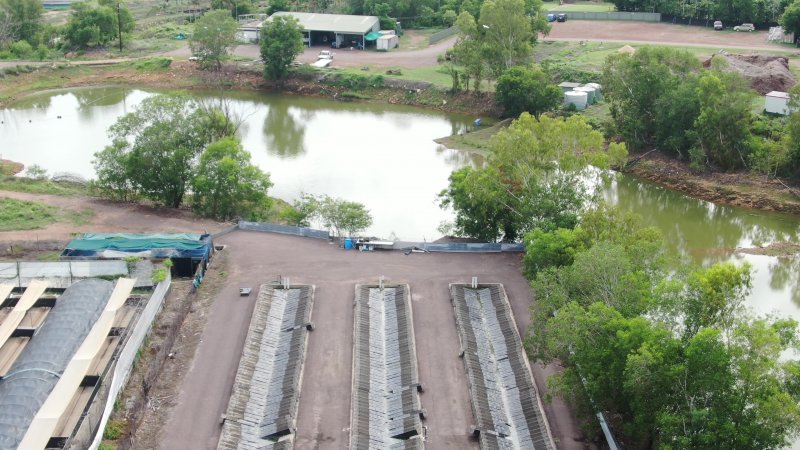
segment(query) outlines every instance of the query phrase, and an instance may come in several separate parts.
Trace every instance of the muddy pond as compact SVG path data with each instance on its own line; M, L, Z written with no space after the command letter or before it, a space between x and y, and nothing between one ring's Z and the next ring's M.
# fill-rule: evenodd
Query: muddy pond
M475 117L447 114L400 106L333 102L313 98L291 97L248 92L226 92L222 94L195 94L213 99L223 96L244 120L240 133L244 147L252 154L252 161L270 174L274 185L269 194L290 201L302 193L325 194L363 203L371 212L375 221L368 234L386 238L432 241L440 237L436 227L453 216L436 205L436 194L446 187L449 174L456 168L481 162L481 157L439 146L433 139L469 130ZM800 259L738 254L734 250L779 241L800 242L800 217L725 207L693 199L631 177L617 174L602 184L603 194L608 200L643 216L646 223L661 228L672 251L704 264L728 260L751 262L754 268L753 291L747 303L757 312L788 314L800 320ZM92 158L109 142L106 132L119 116L132 110L152 92L114 87L51 92L29 97L0 112L0 156L29 165L36 163L51 173L72 172L90 179L93 175Z

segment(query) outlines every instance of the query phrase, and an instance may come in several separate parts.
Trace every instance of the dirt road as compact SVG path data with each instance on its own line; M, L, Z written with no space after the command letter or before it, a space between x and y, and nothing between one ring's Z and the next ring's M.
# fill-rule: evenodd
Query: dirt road
M411 287L420 379L426 385L420 401L427 410L428 448L457 449L477 448L477 443L466 438L472 415L463 361L458 357L459 346L448 288L450 282L468 282L473 275L483 282L499 282L505 285L521 331L528 327L529 285L521 275L519 254L413 254L406 256L401 252L363 253L343 250L324 241L262 233L237 231L216 240L216 244L226 244L230 263L227 283L213 305L192 367L183 381L172 417L167 423L161 448L213 448L220 434L219 417L225 412L255 297L241 298L236 295L240 286L256 286L286 275L292 282L316 285L313 317L316 327L310 336L300 400L296 449L346 449L349 433L353 319L352 308L355 283L374 282L383 274L388 282L409 283ZM579 439L581 435L574 419L563 405L556 404L545 407L561 449L591 448ZM537 368L537 384L542 379L541 368Z

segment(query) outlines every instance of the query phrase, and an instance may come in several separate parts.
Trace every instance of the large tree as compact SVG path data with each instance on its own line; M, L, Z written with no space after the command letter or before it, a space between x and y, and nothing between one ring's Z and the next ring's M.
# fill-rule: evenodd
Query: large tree
M105 45L119 37L119 33L130 33L135 28L135 23L130 12L123 3L113 4L108 0L102 0L97 7L81 2L72 5L73 10L65 28L64 35L68 43L73 47L82 48Z
M533 30L531 19L526 13L524 0L486 0L481 8L478 31L484 35L484 42L490 50L487 54L488 61L496 77L513 66L525 64L530 58L532 50L531 44L535 42L536 36Z
M441 206L456 211L455 228L457 234L492 241L499 240L514 241L533 228L552 229L573 227L586 197L578 181L589 164L606 167L623 163L628 153L623 145L613 143L606 147L602 135L592 129L580 115L565 119L555 119L543 116L538 119L524 112L511 126L495 135L489 143L490 152L486 166L478 169L466 168L453 173L450 178L450 187L439 194Z
M180 207L195 174L196 160L207 144L219 138L227 128L220 129L224 124L188 97L177 95L158 95L144 100L137 110L119 118L108 131L113 143L95 156L94 165L98 176L97 185L100 190L122 198L138 195L171 207Z
M288 16L273 16L270 20L266 21L261 31L260 53L265 65L264 70L265 77L270 80L283 80L287 75L291 65L304 48L303 39L303 31L299 23L295 18Z
M700 65L696 57L690 53L665 47L641 47L633 55L623 54L610 55L603 68L603 78L604 92L611 102L611 113L616 131L632 149L641 149L653 144L656 136L663 140L668 139L659 127L671 127L676 124L675 131L681 134L690 129L696 117L697 107L672 106L676 102L687 102L687 97L696 99L696 93L681 88L686 82L693 84L692 78L700 69ZM686 152L689 148L679 148L677 153ZM664 116L676 120L664 120ZM686 144L677 143L681 147ZM679 93L681 97L675 98Z
M41 18L43 11L43 7L41 2L37 0L0 0L0 25L3 29L0 32L0 42L2 42L4 30L10 38L9 40L25 40L34 46L38 45L36 38L42 22Z
M694 132L697 136L697 151L691 154L694 163L702 167L703 158L707 157L714 164L726 170L746 167L749 161L750 143L750 127L752 120L751 107L753 95L747 88L743 79L737 74L714 71L707 71L700 76L696 93L700 106L699 113L694 124Z
M509 69L499 77L495 89L495 97L497 102L504 107L507 116L516 117L523 112L528 112L538 118L541 113L554 109L561 104L563 94L559 87L551 83L548 76L538 67L532 68L517 66Z
M191 38L190 45L193 55L198 57L203 67L212 67L218 70L224 61L229 60L229 53L236 43L236 34L238 25L225 10L214 10L205 14L196 21L194 27L194 32Z
M252 220L263 220L270 205L270 199L266 192L272 184L268 175L250 163L250 154L244 150L236 137L225 137L209 145L202 153L192 185L192 209L201 216L210 217L221 220L228 220L238 217L242 217Z

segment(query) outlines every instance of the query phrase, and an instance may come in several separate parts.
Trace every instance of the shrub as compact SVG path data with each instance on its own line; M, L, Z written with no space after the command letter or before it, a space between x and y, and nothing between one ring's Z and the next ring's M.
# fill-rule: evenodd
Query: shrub
M164 57L156 57L152 58L149 58L138 61L136 61L133 65L135 69L145 71L159 70L167 68L171 65L173 59Z
M126 421L123 419L113 419L109 420L103 433L103 439L110 440L115 440L122 436L125 431L126 425Z
M10 52L16 57L20 59L26 59L30 58L34 51L33 47L26 41L22 40L13 43L10 47Z
M19 74L19 71L16 65L12 67L8 67L4 69L3 70L4 74L9 75L15 76Z
M155 271L154 272L152 278L153 282L158 283L165 281L167 276L167 272L165 268L160 268Z

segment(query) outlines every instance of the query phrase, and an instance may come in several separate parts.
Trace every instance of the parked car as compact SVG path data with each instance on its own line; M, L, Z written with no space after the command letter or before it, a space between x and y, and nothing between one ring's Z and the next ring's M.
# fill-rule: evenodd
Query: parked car
M546 19L547 22L554 22L556 19L555 14L547 14Z
M714 30L722 30L723 28L723 24L722 22L718 20L719 21L715 21L713 25L714 26Z
M742 23L744 24L733 27L734 31L746 31L751 32L755 30L754 24L750 23Z
M566 22L567 20L567 14L561 13L559 14L557 14L556 18L557 22Z
M319 54L318 59L327 59L332 60L334 55L334 53L328 50L321 50Z

